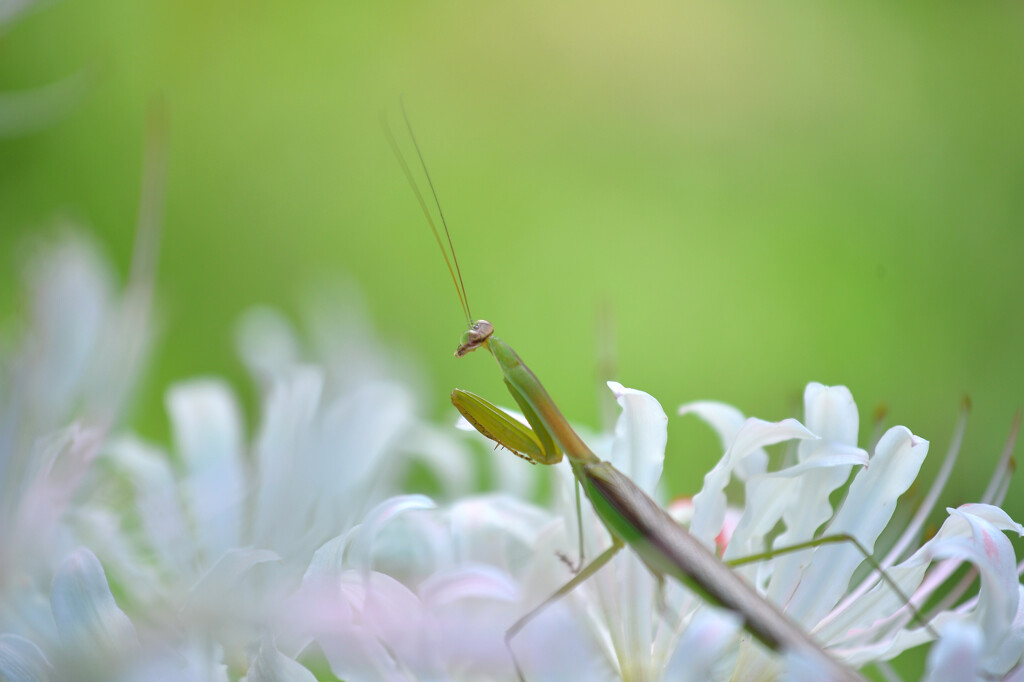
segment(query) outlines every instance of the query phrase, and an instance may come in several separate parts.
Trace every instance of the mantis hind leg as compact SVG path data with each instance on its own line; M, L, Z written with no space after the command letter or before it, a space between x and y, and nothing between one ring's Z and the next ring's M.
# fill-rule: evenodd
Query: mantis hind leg
M581 497L581 486L578 478L574 478L574 482L576 511L578 540L578 560L575 564L564 554L559 551L558 556L569 569L572 573L579 573L582 567L584 559L584 546Z
M512 639L530 622L547 608L561 599L592 576L611 560L616 553L624 546L622 542L616 540L613 545L599 555L565 584L539 605L516 621L505 633L505 643L511 657L519 682L525 682L525 678L521 667L512 647Z
M734 567L765 560L790 553L829 544L847 543L855 547L887 586L894 592L907 607L915 621L925 628L931 635L937 639L939 635L925 617L919 612L910 599L885 571L881 565L871 554L863 544L852 535L843 533L822 536L805 542L773 548L769 551L735 559L726 560L725 563Z

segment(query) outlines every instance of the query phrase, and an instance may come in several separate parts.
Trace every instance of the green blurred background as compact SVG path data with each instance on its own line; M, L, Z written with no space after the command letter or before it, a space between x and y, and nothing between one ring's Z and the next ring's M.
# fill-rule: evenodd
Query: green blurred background
M397 124L404 97L452 228L475 315L489 318L535 370L573 420L596 423L595 379L601 310L613 310L620 382L653 393L671 415L684 400L718 398L768 420L799 414L802 388L810 380L849 385L860 406L865 437L878 404L944 452L965 391L975 402L963 458L943 502L951 505L978 498L1024 395L1021 294L1024 290L1024 8L1018 3L656 2L630 5L602 2L267 2L263 0L74 0L35 10L3 35L0 91L21 90L87 71L91 87L58 122L40 132L0 141L0 304L7 315L16 307L17 244L68 215L90 225L124 274L134 236L146 108L157 97L167 102L171 128L168 198L159 283L163 334L134 416L145 436L167 437L161 393L173 380L205 373L224 374L247 386L233 347L233 326L243 308L261 302L297 311L305 283L345 272L361 284L379 330L422 362L433 388L425 411L449 420L448 390L457 385L501 397L501 379L483 356L457 362L450 357L464 322L444 266L378 124L381 111ZM670 421L669 490L691 494L720 453L716 440L693 419ZM1019 520L1024 513L1016 482L1006 507Z

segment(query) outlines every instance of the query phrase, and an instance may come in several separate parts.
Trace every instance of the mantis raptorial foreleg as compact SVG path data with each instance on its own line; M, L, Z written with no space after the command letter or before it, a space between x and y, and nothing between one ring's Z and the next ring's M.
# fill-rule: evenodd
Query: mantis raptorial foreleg
M466 420L483 435L514 454L535 464L554 464L562 460L563 454L532 407L511 383L506 380L506 385L522 411L527 421L533 428L528 427L486 399L467 391L456 389L451 394L452 402ZM580 572L584 559L584 545L580 486L577 479L575 487L575 498L578 540L578 560L574 563L562 554L558 555L574 573Z

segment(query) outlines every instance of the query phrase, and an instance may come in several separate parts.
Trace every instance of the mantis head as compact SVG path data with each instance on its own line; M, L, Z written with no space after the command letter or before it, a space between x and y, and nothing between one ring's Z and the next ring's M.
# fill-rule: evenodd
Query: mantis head
M494 329L492 324L485 320L479 320L473 324L471 328L464 333L461 338L460 344L455 353L455 357L461 357L475 350L485 344L493 333Z

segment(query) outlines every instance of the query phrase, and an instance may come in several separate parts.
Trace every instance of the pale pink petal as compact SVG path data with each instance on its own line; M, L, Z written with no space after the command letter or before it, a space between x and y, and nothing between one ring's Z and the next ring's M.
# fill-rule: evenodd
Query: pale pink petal
M54 535L62 518L98 451L103 434L101 430L84 428L76 424L50 437L39 440L34 447L29 478L13 503L17 505L10 528L0 530L11 534L0 545L0 570L4 570L4 564L12 565L16 562L29 569L33 562L51 553Z
M979 679L980 667L984 642L983 632L976 625L954 621L943 628L940 639L929 651L925 678L925 682L962 682Z
M397 661L407 658L418 661L423 654L422 648L415 647L416 633L429 637L430 629L424 620L425 614L417 597L403 585L387 575L375 572L340 570L332 574L311 568L292 604L292 616L297 626L305 628L316 640L323 651L335 675L342 679L375 681L403 679Z

